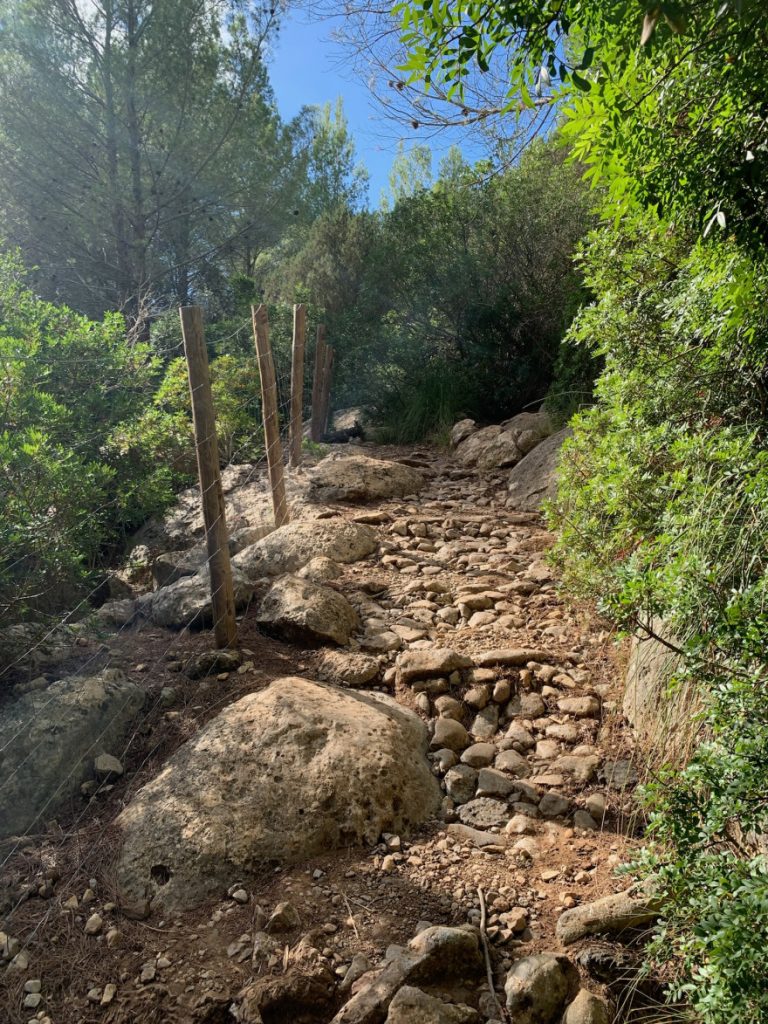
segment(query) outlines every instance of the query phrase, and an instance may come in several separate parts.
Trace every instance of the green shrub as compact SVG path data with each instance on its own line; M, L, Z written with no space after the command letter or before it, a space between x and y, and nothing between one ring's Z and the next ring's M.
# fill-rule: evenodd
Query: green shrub
M575 416L573 438L567 443L558 498L550 509L550 522L561 531L555 555L573 592L597 596L604 610L628 631L659 616L680 645L683 655L676 681L695 682L701 706L699 744L685 769L667 769L644 791L650 814L649 844L638 867L652 878L665 903L664 919L649 955L678 971L670 994L686 997L699 1019L709 1024L768 1020L768 874L757 835L768 832L768 692L766 688L768 637L768 462L765 401L768 376L768 269L729 240L692 242L647 215L618 234L607 229L592 237L585 258L586 279L597 299L578 316L569 339L606 360L596 387L596 406Z
M100 557L102 546L113 533L119 513L115 495L118 472L104 457L104 444L115 425L149 400L160 367L148 346L128 343L122 318L113 313L98 324L69 310L39 300L26 286L24 270L15 254L0 255L0 521L0 618L18 618L29 610L55 608L66 602Z
M437 361L407 375L394 375L376 407L376 437L383 443L408 444L427 439L439 444L447 444L451 426L474 407L476 402L472 381L466 369L455 363Z
M111 561L128 535L149 517L164 512L179 489L195 480L195 456L185 359L176 357L164 369L150 345L130 341L121 316L112 313L100 323L40 300L26 287L24 269L15 255L0 256L0 568L0 619L18 619L29 613L55 610L74 604L95 570ZM258 374L255 355L223 354L210 363L221 462L260 459L263 449ZM160 329L167 351L175 350L173 320L168 316Z

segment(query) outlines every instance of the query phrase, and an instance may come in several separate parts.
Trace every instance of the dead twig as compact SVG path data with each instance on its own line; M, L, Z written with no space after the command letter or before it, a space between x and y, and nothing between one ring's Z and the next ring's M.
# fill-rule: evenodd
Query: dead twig
M345 902L355 935L359 942L360 936L354 917L349 900L346 893L342 893Z
M480 906L481 917L480 924L480 935L484 956L488 983L490 992L496 1006L500 1020L505 1021L509 1019L505 1009L501 1005L496 994L494 980L489 943L486 930L487 913L486 909L485 896L482 887L478 887L477 890Z

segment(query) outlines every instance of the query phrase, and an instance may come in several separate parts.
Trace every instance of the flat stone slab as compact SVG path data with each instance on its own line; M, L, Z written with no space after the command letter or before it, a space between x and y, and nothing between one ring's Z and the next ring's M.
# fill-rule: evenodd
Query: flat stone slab
M361 455L341 456L332 455L321 461L310 474L310 499L319 501L368 502L417 494L424 486L424 476L414 469L401 463L369 458Z
M398 657L396 666L399 681L407 684L414 680L449 675L454 671L471 667L473 663L469 657L460 654L449 648L428 648L419 650L410 650L405 652Z
M458 808L457 814L461 822L474 828L485 829L506 824L510 817L510 811L506 804L499 800L485 797L481 797L470 801Z
M525 666L529 661L542 662L551 662L555 660L551 652L540 649L516 648L504 648L486 651L475 657L475 664L479 667L487 667L495 665L502 665L516 667Z

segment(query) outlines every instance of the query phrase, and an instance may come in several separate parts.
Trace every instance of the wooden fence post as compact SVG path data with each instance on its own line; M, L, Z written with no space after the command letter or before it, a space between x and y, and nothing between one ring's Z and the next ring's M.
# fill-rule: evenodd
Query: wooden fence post
M322 381L321 404L321 436L325 435L328 429L328 423L330 408L330 394L332 373L335 356L335 347L326 344Z
M324 431L321 421L322 413L322 393L326 346L325 341L325 327L321 324L317 328L314 373L312 395L311 426L310 433L311 440L317 443L321 441Z
M214 631L217 648L234 646L237 641L234 594L225 515L225 507L219 468L219 457L208 360L204 339L202 309L198 306L180 306L180 318L188 371L195 437L211 586Z
M290 434L290 466L297 469L301 462L303 416L304 354L305 347L306 307L302 304L296 304L294 309L291 384L291 411Z
M277 528L289 522L289 516L286 498L283 466L282 445L280 441L277 401L277 390L274 365L270 343L268 318L266 306L262 304L257 307L252 307L253 328L260 378L266 451L275 522Z

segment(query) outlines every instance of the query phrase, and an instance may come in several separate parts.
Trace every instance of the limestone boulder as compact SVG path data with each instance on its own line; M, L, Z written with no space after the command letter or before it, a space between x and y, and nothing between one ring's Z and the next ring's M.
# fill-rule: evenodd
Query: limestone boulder
M81 629L80 625L63 624L51 629L47 622L11 624L0 629L0 669L12 668L17 670L38 671L61 662L72 655Z
M474 463L479 470L490 470L514 466L523 458L523 453L518 445L516 435L507 431L502 431L488 443L484 450L479 453Z
M547 413L541 411L533 413L524 412L500 424L470 431L459 429L465 421L456 425L456 456L459 462L466 466L474 466L487 471L514 466L552 433L552 426Z
M548 437L542 441L511 469L508 479L508 490L511 507L521 511L538 511L544 502L556 496L557 472L563 443L572 431L567 428Z
M507 975L505 986L506 1006L515 1024L555 1024L559 1019L565 1004L578 988L578 973L575 967L564 957L549 953L543 953L522 958L514 963Z
M320 520L299 520L280 527L256 543L245 548L232 559L233 570L252 581L265 577L295 572L321 556L338 563L346 564L361 560L375 551L378 545L377 534L371 527L348 521L340 517Z
M139 599L137 603L139 612L147 617L156 625L171 628L189 627L199 629L211 625L213 616L212 609L210 573L205 564L198 572L190 576L186 576ZM233 567L233 580L236 608L243 608L253 595L253 586L240 571Z
M222 469L221 479L225 502L226 519L232 543L231 550L255 541L275 527L271 494L268 478L263 465L233 464ZM152 555L165 551L184 551L197 542L204 543L205 532L199 486L195 485L178 495L175 504L160 518L148 520L133 537L131 549L144 548ZM287 473L285 479L287 499L292 517L298 517L307 506L308 482L304 474Z
M0 803L0 837L24 833L39 821L53 818L60 805L78 793L81 783L92 774L94 760L105 753L122 751L128 730L144 701L144 692L115 669L108 669L96 675L85 677L71 677L54 682L43 691L31 691L4 708L0 717L0 777L3 781Z
M468 417L457 422L451 430L450 439L451 446L455 448L478 430L476 422Z
M562 1024L611 1024L613 1017L611 1009L605 1000L585 989L581 989L574 1000L570 1003L562 1019Z
M553 433L553 425L546 411L540 409L535 412L522 412L501 424L505 432L511 433L517 440L518 446L523 454L527 454L542 441Z
M477 1011L466 1005L450 1004L427 994L414 986L403 986L397 993L390 1004L385 1024L480 1024L481 1018Z
M462 441L458 445L456 449L456 460L464 466L475 466L481 456L492 442L496 440L503 432L503 428L499 425L493 425L473 431Z
M449 675L453 672L471 667L473 663L471 659L448 648L428 648L406 651L398 657L396 665L398 680L404 684L411 683L415 680L429 678L437 676Z
M132 901L147 898L167 908L186 908L277 865L297 863L337 847L375 843L383 832L402 834L435 815L442 793L425 757L428 735L418 717L384 696L344 690L298 677L285 677L227 707L196 736L178 750L155 779L142 788L116 821L123 835L115 871L122 900Z
M418 493L424 487L424 477L417 470L397 462L379 460L360 455L330 456L322 460L310 474L310 499L317 501L338 501L354 503L371 502Z
M359 653L348 653L329 649L322 652L318 665L318 674L321 680L330 682L336 685L355 687L373 683L378 677L380 673L380 664L375 658Z
M348 643L352 633L359 625L357 613L344 596L329 587L290 575L281 577L273 583L259 604L256 617L258 624L267 632L287 641L312 646L331 642L341 645Z

